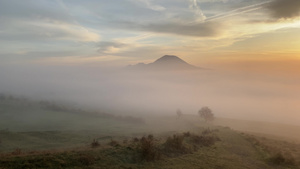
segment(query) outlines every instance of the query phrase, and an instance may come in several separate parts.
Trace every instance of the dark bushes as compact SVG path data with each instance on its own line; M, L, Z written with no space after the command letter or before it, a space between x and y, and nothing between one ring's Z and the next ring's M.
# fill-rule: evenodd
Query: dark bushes
M148 137L142 137L139 142L138 145L138 150L140 154L140 157L143 162L143 160L150 161L154 161L160 159L160 154L157 147L154 142L154 138L153 135L148 135Z
M181 135L173 135L173 137L168 137L165 143L164 142L164 146L167 151L176 152L185 152L186 150L186 149L183 144L184 138L184 136L183 135L179 136Z
M78 159L78 160L82 165L87 166L93 164L95 162L95 158L91 155L87 154L80 154L79 158Z
M109 143L110 146L117 147L121 145L117 142L118 141L113 140L112 139Z
M296 163L295 159L293 157L286 155L281 154L283 153L277 153L273 155L269 158L269 162L272 164L277 165L295 165Z
M17 148L10 154L14 155L18 155L22 154L22 150L19 148Z
M216 141L220 141L220 140L217 136L213 135L213 133L214 131L207 129L209 130L205 130L201 135L191 134L190 132L186 132L180 135L173 135L173 137L168 137L166 141L163 145L164 149L167 154L165 155L168 155L168 153L174 153L172 154L173 156L175 152L177 154L181 154L190 153L197 150L199 147L206 146L210 146L214 145Z
M94 139L91 144L91 147L94 148L99 147L100 146L100 142L99 144L98 140Z
M189 132L184 132L183 135L185 137L190 137L191 135L191 133Z
M214 145L216 141L220 141L220 139L218 137L214 136L207 136L203 135L199 136L197 135L193 135L191 138L192 142L198 145L203 146L210 146Z
M260 151L263 155L265 160L269 163L273 165L276 165L281 166L279 165L286 166L297 166L299 165L299 161L287 150L281 147L281 144L279 148L278 146L277 143L271 140L264 137L260 138L259 137L255 137L252 135L247 134L243 133L243 136L251 143L256 147L256 149Z

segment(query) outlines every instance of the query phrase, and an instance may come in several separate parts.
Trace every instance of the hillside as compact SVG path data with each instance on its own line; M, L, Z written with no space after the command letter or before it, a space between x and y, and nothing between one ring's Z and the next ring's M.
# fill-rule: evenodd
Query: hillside
M28 131L50 131L63 130L61 131L70 130L99 130L99 123L107 125L114 124L118 125L123 123L128 124L139 125L144 123L144 120L142 118L129 116L122 116L114 114L110 114L105 112L99 111L83 110L75 106L70 106L66 104L61 104L53 102L47 101L35 101L24 99L10 96L12 97L6 97L6 99L0 99L0 130L15 131L21 132Z
M121 120L115 116L90 114L84 110L78 111L56 104L51 106L51 110L42 103L13 98L0 101L1 116L0 147L0 169L19 168L115 168L201 168L220 168L229 169L234 168L241 169L245 168L256 169L271 169L275 168L282 169L286 168L297 169L300 163L300 144L291 142L276 140L270 137L241 133L226 127L219 126L208 123L196 116L190 115L184 115L179 118L175 116L146 116L144 123L133 123L127 120ZM217 118L215 124L219 123Z
M240 134L225 127L219 127L208 126L204 127L197 127L191 132L177 133L173 135L167 134L153 135L136 137L116 138L109 140L102 140L97 139L83 146L66 150L38 151L29 151L25 152L19 148L9 153L5 153L1 155L0 164L0 168L67 168L150 168L173 168L171 169L180 168L220 168L229 169L258 168L271 169L276 168L280 169L289 168L298 168L299 161L297 161L291 157L281 154L279 156L266 148L262 141L258 143L258 139L252 136ZM300 150L300 146L296 149Z
M194 70L198 70L203 69L190 64L186 62L180 58L176 56L172 55L165 55L153 62L148 64L140 63L135 65L131 65L126 68L129 70L150 71L179 71Z
M288 140L300 142L300 136L299 134L300 126L284 124L276 123L272 122L252 121L248 120L221 118L217 118L214 124L217 125L226 126L230 127L235 130L240 131L252 133L259 135L268 135L269 137L273 137L277 139L285 140L287 139Z

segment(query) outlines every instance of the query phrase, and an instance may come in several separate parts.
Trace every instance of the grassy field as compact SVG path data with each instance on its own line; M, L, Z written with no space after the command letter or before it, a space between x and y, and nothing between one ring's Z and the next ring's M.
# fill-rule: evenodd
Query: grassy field
M291 141L300 142L300 137L299 133L300 129L300 126L276 123L268 122L254 121L242 120L223 118L217 118L214 123L215 125L228 126L235 130L240 131L253 133L260 134L268 135L268 137L272 137L278 139L282 139Z
M266 169L270 168L298 168L299 161L291 161L289 156L276 157L272 155L272 151L265 148L270 140L265 138L263 142L258 142L258 137L238 133L226 127L216 127L210 126L210 134L204 134L207 128L196 127L190 135L183 138L182 144L173 144L175 139L168 142L168 137L172 139L174 136L167 134L154 135L153 147L150 146L148 153L151 155L151 151L156 151L160 154L159 158L143 158L143 150L139 144L134 141L135 139L142 140L141 137L136 137L116 138L112 140L99 140L99 145L92 148L91 143L79 146L75 148L40 151L23 151L21 148L20 151L15 150L1 155L0 168L171 168L204 168L222 168L227 169L235 168L240 169L253 168L258 169L262 168ZM210 144L204 144L203 139L198 142L193 141L193 137L198 138L209 138L212 136L217 139ZM274 142L271 146L279 146L279 142ZM175 134L179 137L185 135L181 133ZM165 148L170 146L172 149Z
M281 139L277 139L269 135L273 133L259 134L252 134L257 130L249 130L253 133L236 131L231 128L242 126L243 123L228 123L229 120L217 119L214 124L208 123L196 116L190 115L184 115L179 118L175 116L152 116L144 117L143 123L132 123L132 118L122 118L114 116L97 116L90 114L58 110L49 110L38 103L18 100L5 100L0 103L0 129L0 169L13 168L117 168L175 168L203 168L230 169L234 168L269 169L276 168L280 169L289 168L293 169L299 168L300 147L298 142L291 142L278 135Z

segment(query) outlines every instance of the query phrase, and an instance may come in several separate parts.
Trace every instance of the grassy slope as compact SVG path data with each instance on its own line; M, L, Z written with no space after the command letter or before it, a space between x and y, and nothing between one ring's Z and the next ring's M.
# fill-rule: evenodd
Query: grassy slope
M108 126L111 128L117 128L118 123L112 123L116 120L109 118L104 118L96 117L92 115L66 112L62 111L55 111L47 109L35 102L15 100L7 100L3 101L0 101L0 130L21 131L43 131L66 130L101 130L101 126ZM110 127L112 124L115 126Z
M215 122L213 122L217 125L226 126L232 127L230 128L240 131L265 134L272 136L282 137L282 138L291 140L296 141L300 141L300 136L299 134L300 126L291 125L275 123L267 122L251 121L222 118L217 118Z
M4 152L0 159L0 168L42 168L204 168L259 168L297 168L297 166L277 165L272 165L266 162L268 151L258 146L244 136L228 128L218 127L219 132L217 134L221 141L210 147L204 147L195 152L173 157L165 157L160 160L153 162L133 162L130 158L130 151L124 146L116 148L107 148L106 144L112 138L117 140L130 139L136 136L142 136L148 134L153 134L159 138L163 138L172 134L185 131L199 132L205 127L216 128L208 125L194 116L184 116L179 119L172 117L147 118L145 125L135 125L105 118L97 118L80 114L73 114L62 112L51 111L42 109L39 105L30 103L8 101L0 103L0 111L1 119L0 128L9 128L10 131L4 130L0 131L0 152ZM100 141L102 146L96 149L91 149L88 146L94 138ZM17 148L21 148L21 155L8 155ZM46 150L50 150L45 152L35 152L31 154L32 150ZM280 147L281 142L272 144ZM56 152L50 149L56 149Z
M218 128L219 132L215 133L221 140L214 145L209 147L203 147L192 153L183 154L170 157L163 157L159 161L149 162L144 161L140 162L136 162L131 158L133 150L127 148L127 145L116 147L108 147L103 145L99 148L91 149L93 148L84 147L72 150L61 152L45 152L29 155L31 154L27 154L16 156L11 156L7 155L1 157L0 164L4 168L20 168L24 167L33 168L149 168L180 169L184 168L213 169L213 168L217 169L221 168L226 169L244 169L249 168L253 169L284 168L297 168L297 166L277 165L269 164L264 158L264 154L260 151L247 139L242 135L227 128ZM203 129L197 128L194 132L202 130Z

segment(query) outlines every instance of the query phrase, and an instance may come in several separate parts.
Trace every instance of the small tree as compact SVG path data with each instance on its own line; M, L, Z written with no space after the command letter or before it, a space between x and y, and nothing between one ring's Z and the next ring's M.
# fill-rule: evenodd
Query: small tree
M208 107L203 107L198 111L198 115L199 114L201 118L204 118L206 122L211 121L215 120L214 119L214 114L213 114L211 109Z
M180 109L177 109L176 113L178 118L180 118L182 115L182 113Z

